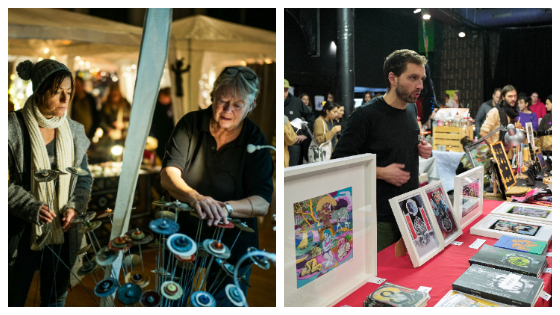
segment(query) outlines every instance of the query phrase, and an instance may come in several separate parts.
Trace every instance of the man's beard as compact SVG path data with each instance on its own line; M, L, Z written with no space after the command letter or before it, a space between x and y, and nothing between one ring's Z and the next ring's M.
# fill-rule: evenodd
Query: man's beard
M414 91L413 93L409 94L407 94L407 92L404 87L397 82L396 93L397 97L402 100L408 103L416 103L417 99L414 95L419 92Z

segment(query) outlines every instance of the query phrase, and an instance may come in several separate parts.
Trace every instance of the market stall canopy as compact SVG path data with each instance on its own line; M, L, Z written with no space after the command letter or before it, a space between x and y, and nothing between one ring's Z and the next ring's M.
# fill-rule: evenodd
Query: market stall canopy
M142 28L95 17L58 9L30 9L8 8L8 21L9 55L43 56L45 47L50 49L49 54L60 55L69 55L114 57L120 59L126 54L137 59L142 37Z
M276 53L276 33L260 29L223 21L200 15L190 17L173 22L172 27L172 35L176 42L178 50L189 50L188 45L190 41L192 51L200 50L205 51L240 53L252 53L256 52L267 53Z

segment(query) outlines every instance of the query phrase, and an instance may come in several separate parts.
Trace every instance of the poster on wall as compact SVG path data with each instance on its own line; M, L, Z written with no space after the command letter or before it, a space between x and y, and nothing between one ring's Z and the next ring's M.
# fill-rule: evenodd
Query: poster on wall
M464 106L460 103L459 98L459 90L446 90L446 96L445 105L449 107L450 108L464 108Z
M419 193L416 195L407 196L398 200L398 205L402 213L407 228L412 239L412 243L415 248L419 258L421 258L439 247L440 245L431 222L426 211L427 207L425 206Z
M325 97L323 96L315 96L315 110L320 111L322 111L323 107L323 102L325 101Z
M293 207L295 222L297 289L301 288L340 266L353 258L353 225L352 202L352 187L295 203Z

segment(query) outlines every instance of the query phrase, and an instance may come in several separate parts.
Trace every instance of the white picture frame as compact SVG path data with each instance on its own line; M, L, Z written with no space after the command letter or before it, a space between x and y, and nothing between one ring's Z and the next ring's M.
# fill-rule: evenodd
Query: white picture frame
M499 206L491 212L491 214L499 216L515 218L515 219L527 221L533 221L542 222L548 224L552 224L552 218L553 212L551 207L542 206L510 202L505 202ZM519 207L527 209L527 208L537 210L532 216L527 213L527 211L521 211L518 213L512 213L513 207ZM537 217L538 214L546 215L546 217ZM547 215L543 213L543 211L548 213ZM528 214L521 214L526 213Z
M441 233L437 227L437 221L425 195L423 187L405 194L400 195L389 200L395 218L414 268L418 268L442 251L445 247L445 241Z
M546 242L548 243L552 237L552 225L537 221L525 220L518 220L520 219L499 215L489 214L471 228L470 233L473 235L477 235L490 238L498 239L502 236L505 235L538 241ZM538 227L538 229L534 235L508 232L494 228L499 221L512 223L525 226Z
M377 224L376 201L376 156L371 154L366 154L294 167L285 169L284 180L284 205L285 209L284 244L284 307L326 307L334 305L377 275ZM297 284L295 224L294 211L294 205L304 200L343 189L352 187L353 225L353 259L298 289Z
M526 123L526 127L528 143L530 143L534 151L535 147L533 128L532 121Z
M456 176L454 180L454 205L455 215L460 221L461 229L464 229L475 220L482 215L483 207L484 174L484 166L480 166ZM467 186L476 187L475 183L478 183L478 189L471 189L473 196L463 196L464 187Z
M425 199L429 202L427 204L436 219L438 224L435 224L439 233L440 233L444 242L444 247L448 246L460 236L463 234L459 218L457 217L450 199L444 186L443 181L439 180L439 181L429 184L421 188L424 194ZM433 202L432 198L430 198L430 193L435 190L441 190L442 202L447 206L452 217L449 219L452 227L450 232L442 231L441 221L438 218L434 211Z

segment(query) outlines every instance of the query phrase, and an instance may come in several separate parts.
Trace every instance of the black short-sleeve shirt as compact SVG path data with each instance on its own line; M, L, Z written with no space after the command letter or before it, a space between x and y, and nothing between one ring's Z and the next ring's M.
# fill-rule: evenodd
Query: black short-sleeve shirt
M183 171L182 177L189 186L201 194L222 202L241 200L253 196L260 196L268 202L272 202L273 187L272 176L274 171L272 159L269 150L260 150L250 154L246 151L249 144L260 145L267 145L266 139L256 124L249 119L245 118L241 133L237 139L224 146L218 151L216 141L210 132L210 123L213 114L212 107L208 109L190 113L183 117L174 129L173 133L166 146L166 152L163 161L163 168L170 167L175 167ZM250 246L258 248L258 235L256 218L242 220L256 232L254 233L242 232L232 252L232 257L229 262L234 263L245 253ZM182 232L194 238L200 221L183 212L178 216ZM223 239L225 245L231 246L237 237L239 229L226 230ZM202 240L212 238L215 229L203 224Z

